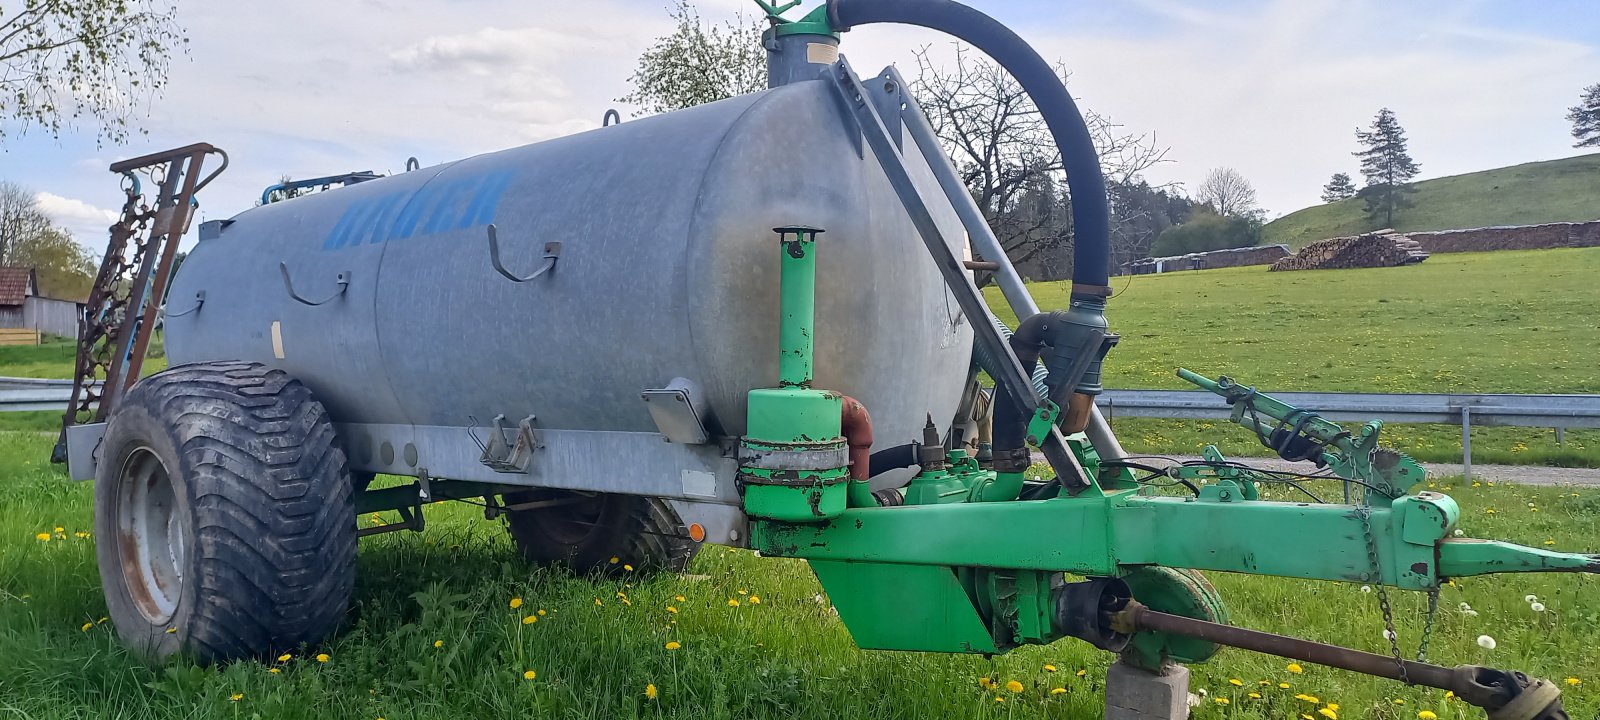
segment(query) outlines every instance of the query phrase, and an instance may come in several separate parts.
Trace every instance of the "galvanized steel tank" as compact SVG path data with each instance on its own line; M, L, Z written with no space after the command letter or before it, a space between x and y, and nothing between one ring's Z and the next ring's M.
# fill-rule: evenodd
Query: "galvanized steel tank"
M828 82L809 81L243 211L201 240L180 268L170 295L166 348L172 363L245 358L283 368L310 385L338 423L460 427L534 414L539 428L646 433L657 431L639 393L682 377L699 383L726 436L744 432L746 391L776 383L779 274L774 225L801 224L825 228L819 247L815 384L860 398L874 417L880 447L910 442L930 414L942 427L952 417L970 358L971 326L950 297L903 209ZM486 227L496 225L504 264L515 273L538 267L545 242L562 243L554 271L527 283L511 282L491 267ZM904 152L948 237L963 238L959 223L914 148ZM282 262L298 294L317 301L338 292L337 275L347 274L347 289L315 307L291 299L278 269ZM182 312L203 291L200 310Z

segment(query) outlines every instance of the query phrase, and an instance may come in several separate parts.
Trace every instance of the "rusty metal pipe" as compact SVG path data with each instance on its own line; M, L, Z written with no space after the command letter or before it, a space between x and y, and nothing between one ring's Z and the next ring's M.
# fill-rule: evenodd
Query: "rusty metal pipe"
M852 480L865 481L871 478L871 448L874 441L871 417L864 405L853 397L842 396L841 431L848 444L849 472Z
M1468 703L1490 710L1492 719L1496 711L1513 702L1535 702L1544 712L1527 717L1552 718L1564 717L1559 700L1559 691L1547 681L1529 679L1520 673L1473 666L1447 667L1402 659L1331 645L1154 611L1131 599L1124 608L1111 614L1109 624L1114 631L1125 633L1151 631L1196 638L1227 646L1344 669L1365 674L1451 691ZM1531 690L1536 691L1525 698L1519 697Z

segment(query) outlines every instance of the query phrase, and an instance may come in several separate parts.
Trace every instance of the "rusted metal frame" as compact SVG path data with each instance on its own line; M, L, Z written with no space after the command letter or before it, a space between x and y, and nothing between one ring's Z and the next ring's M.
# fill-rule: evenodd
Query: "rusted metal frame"
M137 296L143 303L142 324L135 326L140 330L136 333L133 354L129 361L129 370L124 382L127 387L138 379L150 340L154 333L156 316L164 299L178 245L193 210L192 200L199 186L200 172L206 154L213 150L210 146L202 143L194 146L183 173L183 190L174 198L167 224L162 228L158 209L157 224L152 231L152 239L160 249L160 257L156 267L150 294L146 303L142 294ZM156 240L156 233L163 233L163 240ZM182 162L181 158L174 162L175 166Z
M119 399L137 377L142 358L131 355L141 316L131 310L143 302L156 255L157 244L166 232L161 217L181 178L182 164L179 159L168 160L167 170L153 206L156 210L156 222L147 238L134 240L140 246L141 262L135 273L128 300L130 312L125 312L111 346L113 350L102 395L98 417L105 418ZM148 324L143 329L148 332Z

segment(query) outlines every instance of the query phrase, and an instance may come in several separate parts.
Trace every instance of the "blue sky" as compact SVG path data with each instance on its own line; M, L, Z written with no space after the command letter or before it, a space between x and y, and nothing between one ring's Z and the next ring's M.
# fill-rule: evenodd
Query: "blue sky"
M1312 0L1072 2L968 0L1011 24L1048 58L1062 60L1072 72L1071 88L1080 103L1170 147L1170 161L1148 172L1152 180L1194 186L1213 166L1235 167L1255 184L1263 206L1275 216L1313 203L1331 172L1355 172L1353 131L1386 105L1397 112L1426 178L1574 154L1563 115L1585 85L1600 82L1600 2L1407 2L1403 0ZM179 15L192 40L189 57L175 62L167 95L143 120L150 133L123 147L99 147L87 126L55 138L36 132L9 136L0 155L0 177L38 190L44 206L95 250L103 243L104 213L118 204L118 184L104 167L116 159L203 140L229 150L234 164L201 199L204 217L225 217L250 206L262 188L284 173L303 178L352 170L398 171L412 154L427 164L593 128L622 93L636 53L667 28L663 0L401 2L397 0L344 0L340 2L210 3L184 0ZM862 73L893 63L910 66L912 49L926 45L941 59L952 55L944 39L928 31L873 26L846 34L843 50ZM748 7L744 0L700 0L703 16L720 17Z

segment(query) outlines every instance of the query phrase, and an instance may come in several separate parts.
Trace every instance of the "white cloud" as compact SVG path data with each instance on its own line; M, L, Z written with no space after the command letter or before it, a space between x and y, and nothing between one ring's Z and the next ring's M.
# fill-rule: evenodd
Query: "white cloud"
M91 247L96 245L101 237L107 235L109 225L117 219L116 211L97 207L84 201L47 192L38 192L35 196L36 205L58 225L71 231L75 238Z

